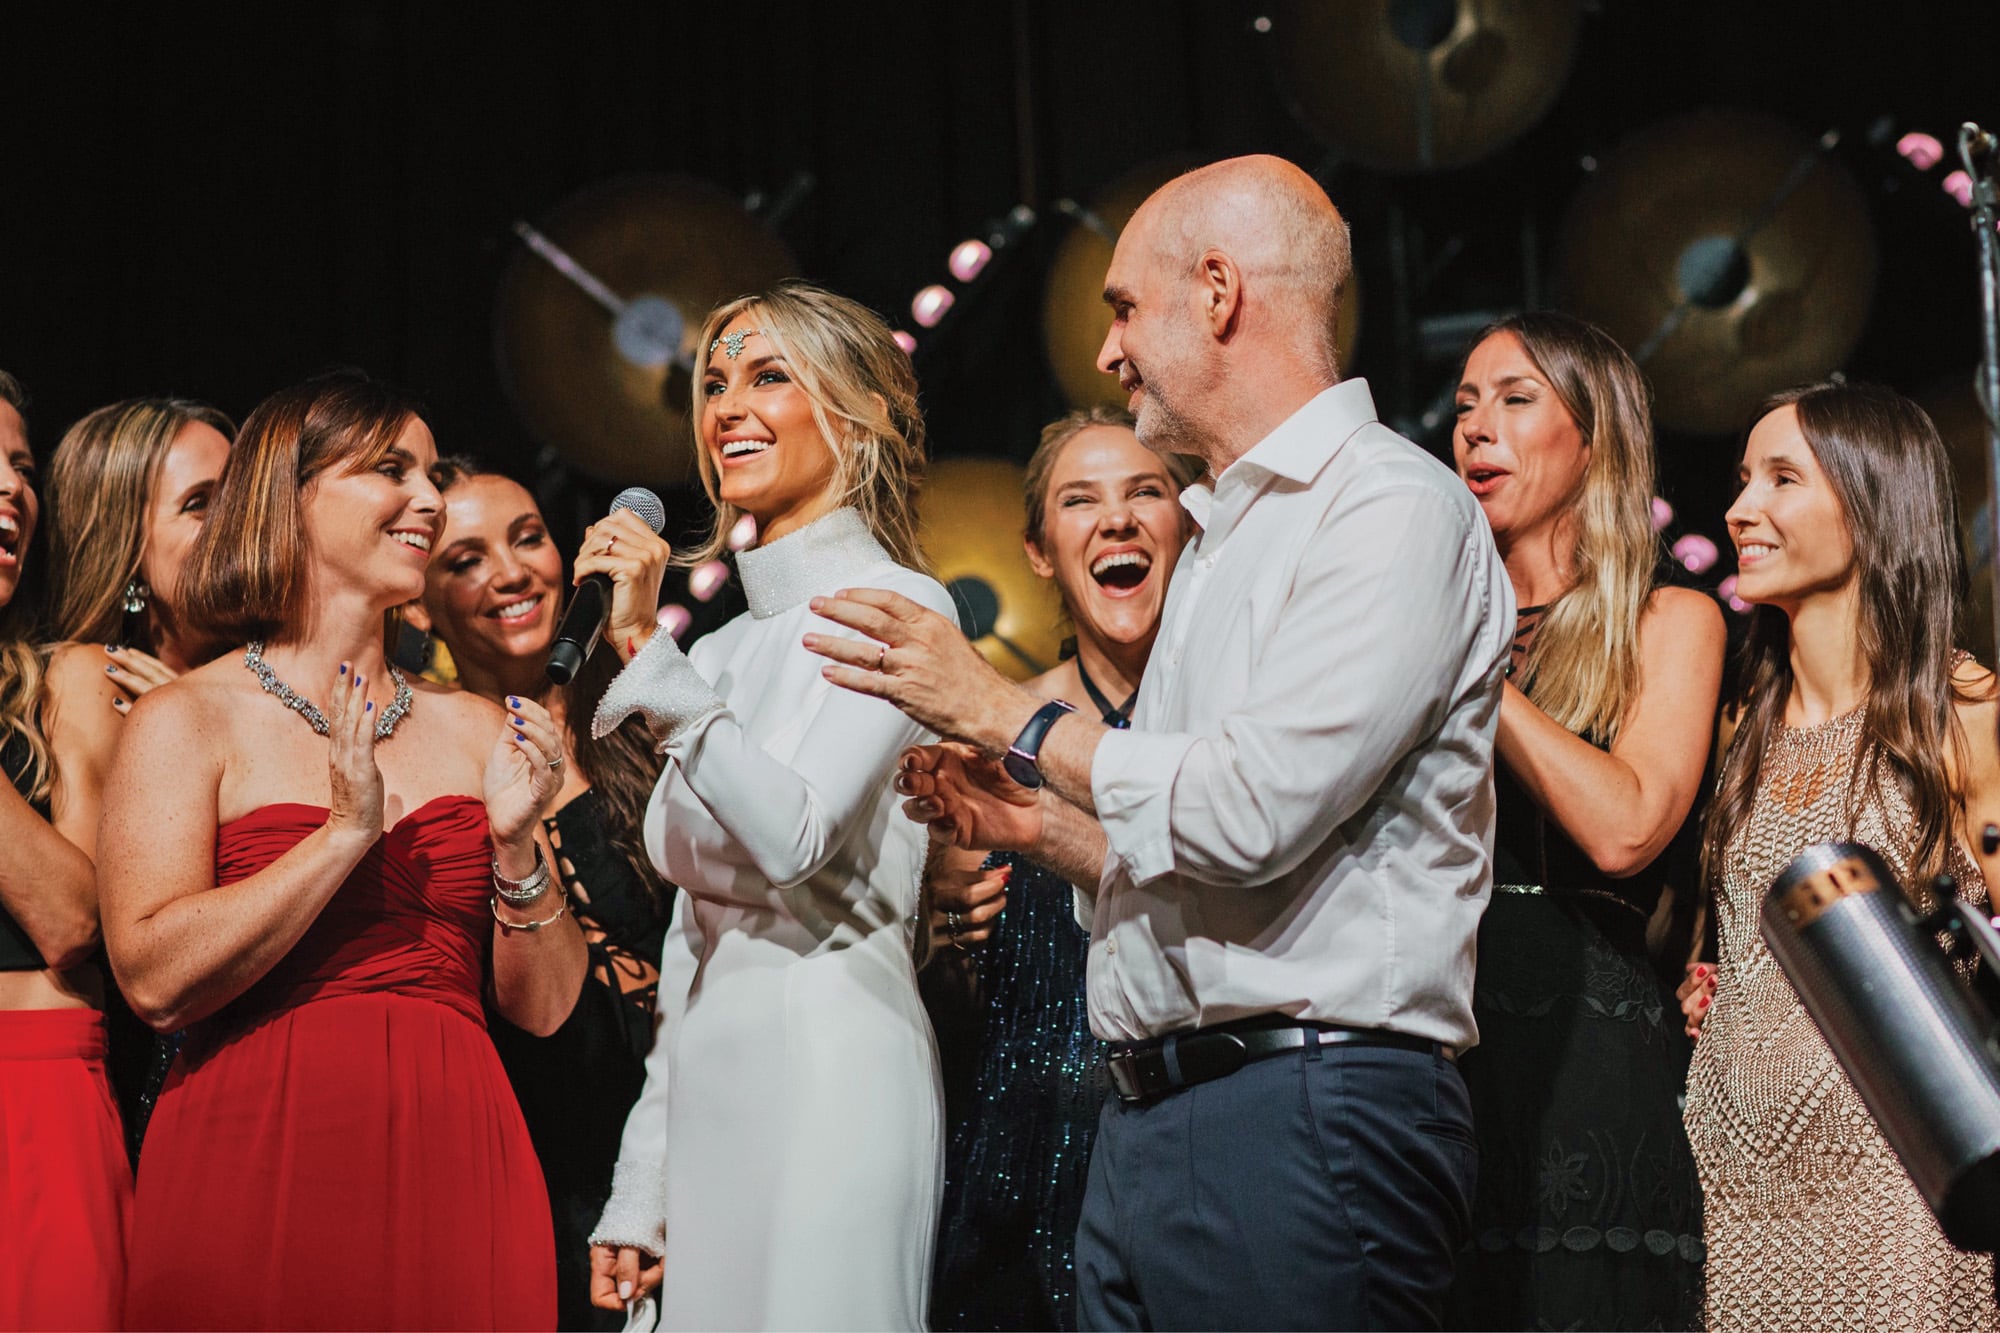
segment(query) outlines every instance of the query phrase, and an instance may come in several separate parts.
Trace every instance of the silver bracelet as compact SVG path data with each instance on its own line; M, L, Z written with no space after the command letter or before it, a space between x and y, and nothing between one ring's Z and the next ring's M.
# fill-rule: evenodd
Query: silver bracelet
M555 911L543 919L527 921L516 921L503 916L500 911L501 900L497 894L490 901L491 912L494 919L502 928L509 931L534 932L553 924L562 918L568 911L568 902L566 894L562 897Z
M518 881L507 878L502 873L496 856L492 861L492 876L496 895L511 906L522 907L536 902L547 890L551 877L550 868L538 844L535 849L536 865L530 875Z

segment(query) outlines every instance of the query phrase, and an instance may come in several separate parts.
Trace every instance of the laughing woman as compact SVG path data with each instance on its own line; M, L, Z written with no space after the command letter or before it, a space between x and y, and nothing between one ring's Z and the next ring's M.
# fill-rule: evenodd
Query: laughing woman
M593 1239L594 1299L611 1308L658 1283L665 1327L914 1328L922 1325L939 1193L940 1099L934 1047L917 989L911 949L926 835L902 816L891 782L900 751L922 734L894 708L831 686L802 637L833 628L810 613L808 600L858 583L892 588L946 615L950 596L921 570L913 502L924 449L914 374L886 326L864 307L806 284L788 283L719 307L703 329L695 372L700 472L717 512L713 537L691 560L710 559L742 513L756 517L761 543L738 558L750 611L681 653L668 634L645 635L650 616L617 604L639 595L631 515L614 514L587 533L576 574L602 570L614 579L613 648L630 660L597 713L599 731L638 711L652 724L668 763L645 816L645 840L657 866L684 893L661 960L657 1034L645 1089L627 1124L612 1196Z
M949 1133L932 1314L939 1329L1076 1328L1074 1247L1092 1143L1107 1087L1102 1045L1089 1028L1084 981L1089 934L1077 925L1070 883L1014 852L987 857L939 845L933 851L935 958L926 977L969 972L978 1012L957 1028L961 1044L945 1039ZM1039 698L1068 701L1114 728L1127 726L1189 520L1177 497L1198 468L1193 458L1157 455L1139 443L1126 413L1100 408L1063 417L1045 428L1024 480L1026 554L1037 575L1054 581L1075 632L1075 656L1026 684ZM926 983L937 1010L965 987Z
M42 660L29 641L35 601L25 583L39 515L34 465L20 411L25 399L16 380L0 371L0 756L8 781L0 784L0 1238L0 1328L118 1328L125 1282L125 1239L132 1187L106 1071L101 978L93 958L99 933L91 860L52 826L50 804L55 769L35 716Z

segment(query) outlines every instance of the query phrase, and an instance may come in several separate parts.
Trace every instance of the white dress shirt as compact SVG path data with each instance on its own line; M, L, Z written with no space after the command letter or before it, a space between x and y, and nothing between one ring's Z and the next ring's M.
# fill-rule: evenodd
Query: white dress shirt
M1400 1032L1464 1049L1477 1041L1471 1007L1476 927L1490 891L1494 818L1493 743L1515 611L1512 589L1476 500L1452 472L1378 421L1364 380L1325 389L1220 475L1212 493L1192 487L1181 499L1202 529L1180 557L1129 731L1106 734L1093 759L1092 794L1110 846L1094 906L1087 986L1092 1027L1107 1040L1131 1041L1264 1013Z

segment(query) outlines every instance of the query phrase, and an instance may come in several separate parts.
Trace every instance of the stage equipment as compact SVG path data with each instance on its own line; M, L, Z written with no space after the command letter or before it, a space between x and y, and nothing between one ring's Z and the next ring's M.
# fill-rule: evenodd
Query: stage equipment
M1051 368L1067 402L1074 408L1126 407L1130 396L1119 388L1116 378L1098 370L1096 363L1111 325L1111 313L1102 300L1105 279L1120 231L1147 196L1196 163L1183 158L1154 163L1122 176L1095 194L1087 205L1070 199L1059 200L1053 207L1074 223L1059 241L1045 281L1043 304L1043 333ZM1358 276L1351 275L1340 300L1336 321L1338 359L1343 371L1351 365L1360 330L1361 297Z
M1969 121L1959 128L1958 151L1970 184L1971 225L1974 232L1978 272L1982 344L1980 365L1974 381L1974 394L1983 417L1987 488L1988 558L1985 571L1991 579L1988 604L1993 613L1991 631L2000 632L2000 569L1993 562L2000 559L2000 485L1995 479L2000 477L2000 234L2000 138ZM1985 642L2000 654L2000 648L1990 636Z
M1936 937L1947 937L1955 951L1974 955L1987 986L2000 968L2000 938L1983 912L1961 910L1949 878L1933 886L1941 910L1921 919L1879 855L1861 843L1826 843L1807 848L1780 874L1767 895L1761 913L1761 935L1950 1240L1969 1252L2000 1249L2000 1030L1988 995L1975 993L1956 973Z
M1822 377L1840 366L1862 335L1875 285L1878 257L1866 203L1848 175L1829 155L1837 136L1812 140L1764 116L1705 110L1643 130L1612 153L1574 199L1564 221L1557 278L1560 307L1601 325L1633 354L1653 386L1659 422L1674 429L1710 433L1736 432L1760 398L1785 387Z
M920 497L920 542L938 578L945 582L958 608L961 627L988 662L1011 679L1025 680L1057 665L1064 630L1061 600L1051 581L1039 578L1028 564L1022 545L1024 471L1019 465L1000 459L961 458L940 460L930 466Z
M1566 81L1575 54L1583 7L1571 0L1315 0L1281 0L1268 6L1269 26L1260 21L1279 80L1297 119L1336 152L1366 167L1393 172L1431 172L1457 168L1487 157L1522 135L1548 112Z
M690 370L702 321L716 304L769 285L797 270L784 244L734 197L708 182L672 175L637 175L599 182L558 205L538 228L521 221L514 230L527 244L513 255L501 280L496 311L496 349L503 385L532 433L571 465L603 482L677 485L693 475Z

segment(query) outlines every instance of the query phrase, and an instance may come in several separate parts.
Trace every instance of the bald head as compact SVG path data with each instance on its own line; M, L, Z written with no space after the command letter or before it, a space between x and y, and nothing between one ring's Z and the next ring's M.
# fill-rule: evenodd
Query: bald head
M1241 270L1247 293L1281 321L1265 334L1295 341L1300 351L1323 357L1329 371L1333 370L1335 321L1339 297L1352 271L1351 248L1346 224L1318 182L1294 164L1274 156L1256 155L1225 160L1184 174L1155 192L1136 213L1125 231L1162 262L1190 275L1198 270L1206 253L1221 252Z

